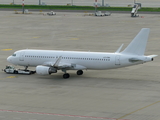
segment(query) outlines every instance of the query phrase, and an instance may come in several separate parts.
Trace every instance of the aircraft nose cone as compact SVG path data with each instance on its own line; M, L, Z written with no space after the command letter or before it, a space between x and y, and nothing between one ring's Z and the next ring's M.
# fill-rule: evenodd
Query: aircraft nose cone
M10 55L7 59L8 62L11 62L11 58Z

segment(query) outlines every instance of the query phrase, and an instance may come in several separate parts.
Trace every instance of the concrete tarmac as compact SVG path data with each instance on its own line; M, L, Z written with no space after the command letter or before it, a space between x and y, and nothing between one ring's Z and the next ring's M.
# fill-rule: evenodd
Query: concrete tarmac
M49 76L29 75L7 74L3 72L0 72L0 119L3 120L60 120L82 120L80 119L88 120L95 119L99 120L103 119L114 120L159 120L160 116L159 112L160 110L160 73L159 75L160 67L160 58L156 57L154 61L139 65L125 68L110 70L106 70L84 71L84 75L80 76L75 75L76 71L68 71L71 76L69 79L62 79L63 74L60 70L57 74L53 74ZM0 66L2 70L7 64L6 58L17 50L24 49L40 49L63 50L110 52L115 52L123 42L125 48L142 28L149 28L151 29L146 51L146 55L159 54L159 40L160 36L159 31L160 16L157 14L140 14L140 17L132 18L131 19L130 14L112 14L111 16L103 17L87 16L87 13L80 13L58 12L56 16L50 16L37 12L32 12L32 14L14 14L14 11L0 11L0 56ZM16 68L22 68L24 67L16 66ZM36 68L28 68L33 70Z

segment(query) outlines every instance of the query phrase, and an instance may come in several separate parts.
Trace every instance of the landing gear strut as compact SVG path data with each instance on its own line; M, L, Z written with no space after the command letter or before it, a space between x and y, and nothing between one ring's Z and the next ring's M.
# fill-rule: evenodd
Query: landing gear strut
M37 72L36 71L26 70L28 69L28 65L27 67L26 65L24 71L27 72L29 72L29 74L33 74Z
M83 73L83 71L82 70L78 70L77 73L77 75L82 75Z
M24 70L27 70L28 66L27 67L26 65Z

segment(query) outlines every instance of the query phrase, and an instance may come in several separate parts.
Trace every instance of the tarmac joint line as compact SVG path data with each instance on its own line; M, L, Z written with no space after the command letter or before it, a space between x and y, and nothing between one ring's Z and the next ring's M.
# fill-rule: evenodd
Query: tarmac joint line
M37 37L32 37L35 38L40 38L40 36L35 36Z
M69 40L79 40L79 38L72 38Z
M156 101L158 102L155 102L151 104L141 108L127 114L126 114L123 116L117 119L118 120L122 119L132 114L144 109L151 106L156 104L159 103L160 103L160 101Z
M113 118L100 117L88 116L74 115L64 114L50 113L36 112L23 111L11 110L0 109L0 112L7 112L20 113L32 114L45 115L51 115L58 116L69 117L82 118L95 119L105 119L108 120L106 119L111 120L121 120L119 119ZM128 119L121 119L122 120L130 120Z
M9 51L13 49L11 49L1 49L1 51Z
M9 76L5 78L1 78L0 80L4 80L8 78L16 78L16 76Z
M9 76L6 78L16 78L16 76Z

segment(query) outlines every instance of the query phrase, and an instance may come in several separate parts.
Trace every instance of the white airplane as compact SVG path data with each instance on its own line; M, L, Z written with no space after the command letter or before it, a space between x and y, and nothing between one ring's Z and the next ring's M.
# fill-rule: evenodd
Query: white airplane
M145 56L144 54L149 34L150 29L148 28L142 28L141 30L128 46L121 52L120 52L123 45L123 43L120 47L115 53L95 52L85 52L69 51L65 51L45 50L36 50L28 49L16 51L13 55L8 57L7 61L15 65L24 66L26 70L29 66L36 67L36 73L42 75L48 75L53 73L57 73L58 70L62 70L64 73L63 78L67 79L71 76L66 72L69 70L77 70L77 75L81 75L83 74L83 70L99 70L112 69L141 64L146 62L153 61L154 56L155 57L159 55L153 55Z

